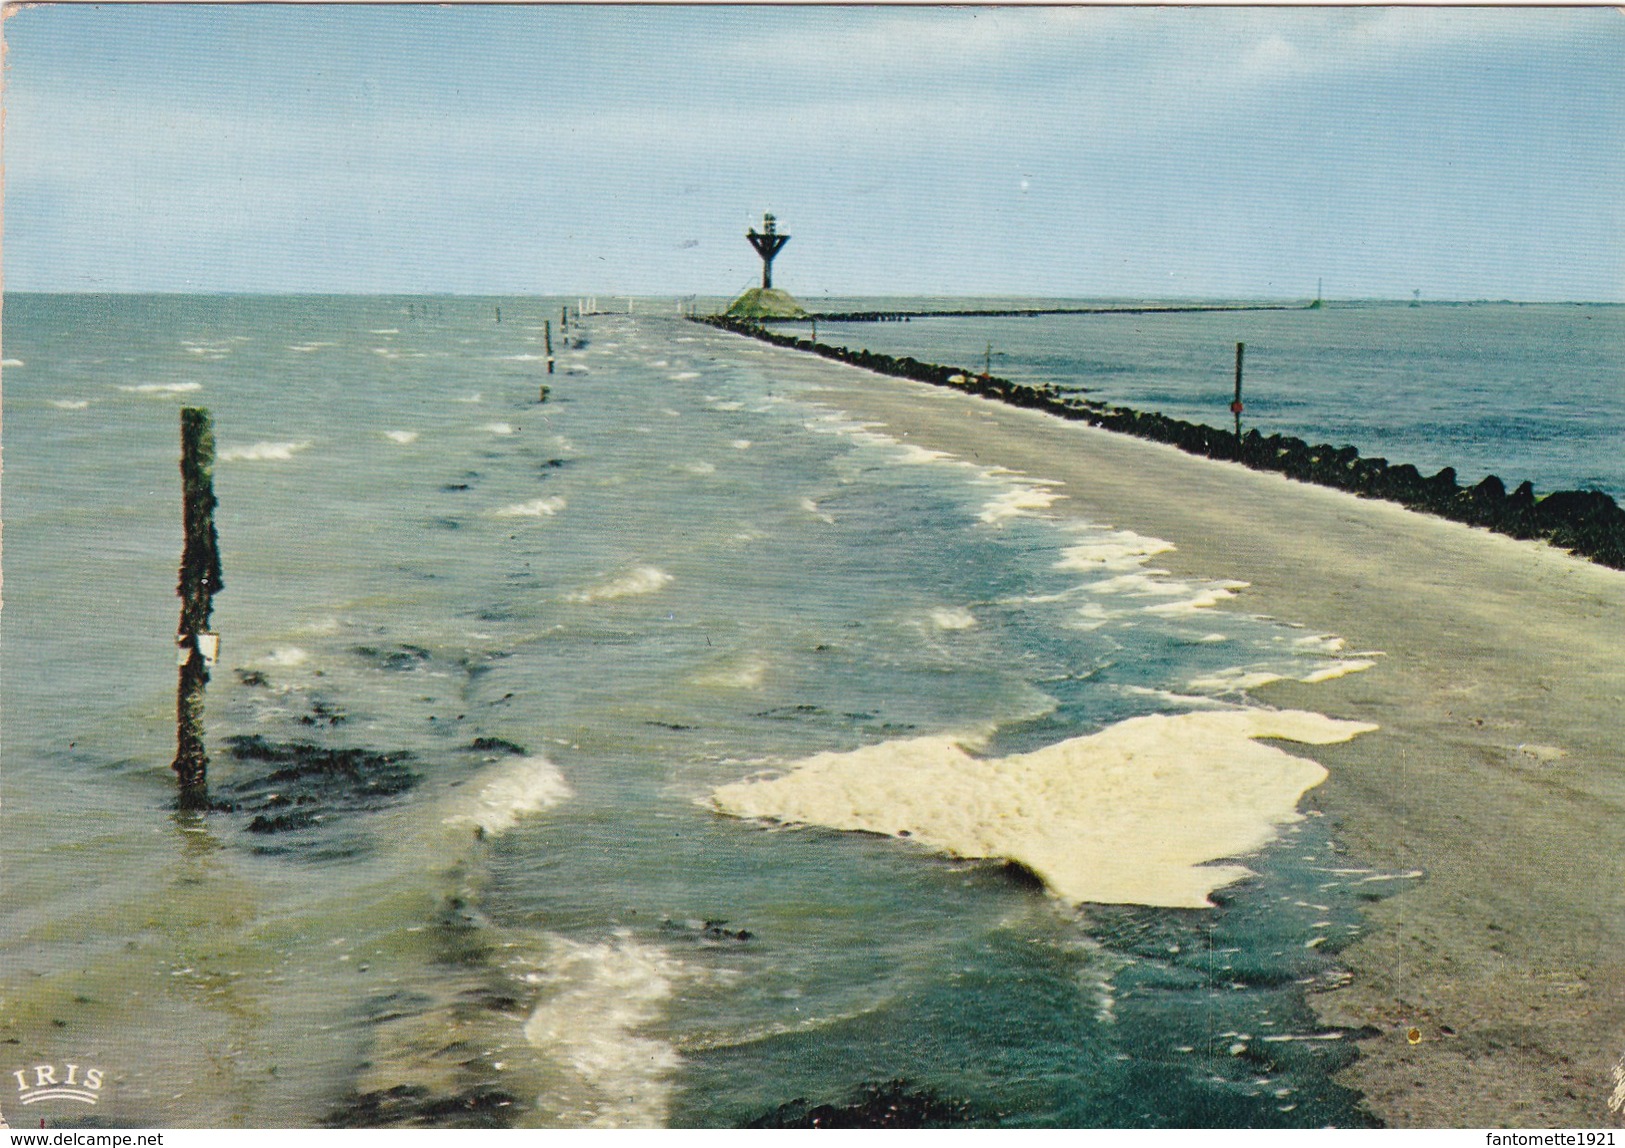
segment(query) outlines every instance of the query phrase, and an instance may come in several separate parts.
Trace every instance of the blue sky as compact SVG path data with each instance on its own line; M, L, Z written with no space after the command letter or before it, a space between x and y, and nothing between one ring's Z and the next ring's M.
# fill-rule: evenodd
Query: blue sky
M6 21L4 274L7 290L375 291L734 294L760 273L742 232L770 209L795 238L775 264L776 283L800 295L882 293L1307 297L1323 277L1328 296L1625 300L1625 17L1614 9L1315 9L61 5L15 10Z

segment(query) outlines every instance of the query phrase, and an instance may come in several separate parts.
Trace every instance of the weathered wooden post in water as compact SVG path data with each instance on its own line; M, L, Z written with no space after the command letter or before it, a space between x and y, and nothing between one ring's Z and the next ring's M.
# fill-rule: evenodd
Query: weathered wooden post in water
M546 369L548 374L554 373L554 361L551 334L551 327L550 320L544 320L544 341L546 357Z
M213 595L224 589L214 515L217 504L212 485L215 451L212 419L207 409L185 408L180 414L184 542L177 592L182 601L177 637L179 676L177 695L177 752L172 768L178 773L183 805L196 805L204 801L207 765L202 729L204 691L209 678L208 668L218 655L219 636L209 631Z
M1243 411L1242 393L1243 360L1245 344L1241 342L1236 343L1234 396L1231 408L1235 421L1235 433L1238 440L1241 436L1241 415Z

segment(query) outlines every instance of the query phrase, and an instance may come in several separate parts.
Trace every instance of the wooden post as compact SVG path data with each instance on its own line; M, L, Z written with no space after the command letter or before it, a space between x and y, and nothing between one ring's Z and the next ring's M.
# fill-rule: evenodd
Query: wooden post
M209 631L213 595L223 589L214 511L217 505L212 485L215 449L212 419L207 409L186 408L181 411L182 473L184 545L176 594L183 600L176 640L180 660L177 696L177 755L171 767L178 773L183 805L200 805L205 799L207 760L202 731L204 691L209 678L208 668L217 656L219 638Z
M566 347L569 345L568 316L569 312L568 307L561 307L561 339Z
M1241 415L1243 411L1242 395L1243 361L1245 344L1241 342L1236 343L1234 396L1231 408L1235 421L1235 434L1239 441L1241 434Z
M550 321L544 321L544 338L546 357L546 370L549 375L554 374L554 361L551 334L551 326Z

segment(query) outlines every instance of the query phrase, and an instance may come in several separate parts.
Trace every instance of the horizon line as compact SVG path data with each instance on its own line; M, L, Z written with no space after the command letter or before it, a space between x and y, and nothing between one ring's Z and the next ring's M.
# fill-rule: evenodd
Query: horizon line
M1044 300L1065 301L1143 302L1148 301L1189 302L1219 301L1236 302L1304 303L1305 309L1318 298L1323 305L1338 303L1393 303L1431 305L1496 304L1529 305L1625 305L1625 299L1527 299L1488 296L1416 298L1408 296L1338 296L1223 294L1182 295L1114 294L879 292L827 292L797 296L802 299ZM194 289L161 288L112 290L31 288L0 291L0 305L6 296L138 296L277 298L400 298L527 299L596 298L606 300L672 301L703 298L730 299L736 297L725 292L666 292L648 293L595 290L531 291L336 290Z

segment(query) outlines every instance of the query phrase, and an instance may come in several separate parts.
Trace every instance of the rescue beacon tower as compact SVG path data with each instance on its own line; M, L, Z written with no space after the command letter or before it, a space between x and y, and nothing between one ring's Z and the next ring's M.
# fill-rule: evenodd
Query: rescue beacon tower
M767 290L772 288L771 271L773 259L791 237L787 234L781 234L776 231L776 219L771 213L764 214L763 230L760 234L753 228L746 233L748 239L763 261L762 288Z

